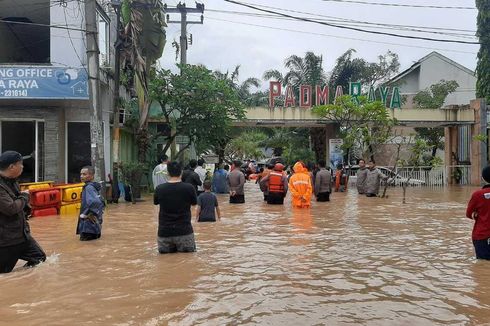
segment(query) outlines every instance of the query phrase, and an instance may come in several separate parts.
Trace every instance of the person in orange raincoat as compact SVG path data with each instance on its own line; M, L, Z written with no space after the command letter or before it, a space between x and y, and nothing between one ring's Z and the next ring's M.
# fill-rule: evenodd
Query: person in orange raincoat
M298 161L293 167L294 173L290 178L289 183L289 190L291 194L292 198L292 206L300 208L308 207L310 206L312 191L312 185L310 176L307 169L302 162Z

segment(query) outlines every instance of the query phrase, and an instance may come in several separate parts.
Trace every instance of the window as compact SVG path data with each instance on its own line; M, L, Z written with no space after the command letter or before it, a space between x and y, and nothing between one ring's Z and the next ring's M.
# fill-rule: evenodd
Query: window
M50 0L5 0L0 2L0 15L1 19L9 22L0 22L0 40L2 40L2 46L0 46L0 63L50 63ZM31 24L41 24L39 25L29 25Z
M102 10L98 8L97 11L98 33L98 45L100 54L99 55L99 66L106 66L110 65L109 36L109 27L110 21L106 14Z

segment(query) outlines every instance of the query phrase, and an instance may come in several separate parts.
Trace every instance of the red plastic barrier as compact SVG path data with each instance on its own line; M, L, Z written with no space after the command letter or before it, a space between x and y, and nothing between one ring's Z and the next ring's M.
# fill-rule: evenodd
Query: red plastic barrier
M48 188L50 189L45 189L35 190L30 192L30 203L32 207L42 207L59 206L61 203L61 193L59 189Z
M32 217L38 217L49 216L58 215L58 209L56 207L52 207L48 208L32 209Z

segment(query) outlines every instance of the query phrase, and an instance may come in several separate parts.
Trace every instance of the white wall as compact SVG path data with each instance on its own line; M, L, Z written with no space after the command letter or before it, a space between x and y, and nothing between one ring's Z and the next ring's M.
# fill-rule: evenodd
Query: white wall
M476 77L436 56L431 56L421 64L420 71L420 90L427 88L443 79L447 81L454 80L460 85L457 90L446 98L445 105L456 105L469 104L471 99L475 99Z

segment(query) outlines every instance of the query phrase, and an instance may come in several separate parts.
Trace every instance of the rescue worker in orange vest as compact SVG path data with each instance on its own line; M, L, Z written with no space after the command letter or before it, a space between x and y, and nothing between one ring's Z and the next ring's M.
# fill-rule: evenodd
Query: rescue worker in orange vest
M337 169L335 173L335 191L338 192L343 192L347 190L348 181L348 177L344 168L342 164L337 164Z
M289 180L289 189L291 193L292 197L292 206L300 208L308 207L310 206L312 191L312 184L310 176L303 162L299 161L293 166L294 173Z
M276 163L272 171L260 181L261 188L266 188L268 193L267 198L267 204L277 204L281 205L284 203L284 199L287 193L288 189L288 184L287 175L283 172L284 166L280 163Z

